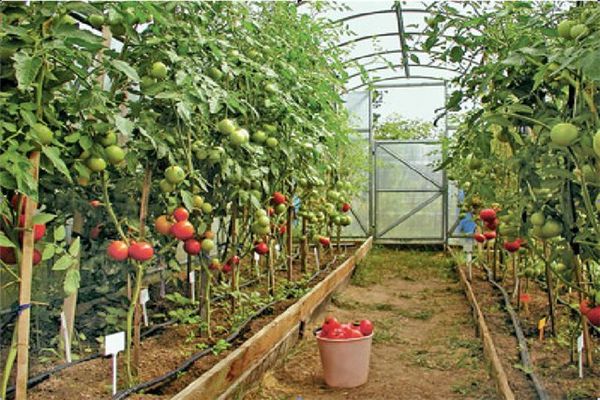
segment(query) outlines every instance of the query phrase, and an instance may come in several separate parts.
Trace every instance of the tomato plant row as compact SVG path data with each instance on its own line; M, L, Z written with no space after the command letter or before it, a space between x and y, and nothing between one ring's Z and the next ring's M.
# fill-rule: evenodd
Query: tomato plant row
M281 244L291 259L294 229L305 260L309 241L329 248L331 237L351 222L349 201L357 172L344 163L350 132L340 96L344 75L339 50L323 50L336 41L337 33L326 22L298 12L294 4L275 2L248 4L228 2L126 2L92 3L68 2L22 4L14 2L0 5L0 141L3 151L0 157L0 263L4 272L18 278L24 259L20 238L24 230L23 207L30 199L39 203L33 219L35 246L32 263L48 265L56 276L63 276L65 296L75 295L81 283L80 265L98 254L85 254L80 242L104 240L109 258L135 276L127 317L127 373L131 383L136 370L131 365L131 347L134 340L134 319L146 269L160 257L172 260L179 245L188 255L189 265L209 277L221 271L229 276L232 293L238 292L240 258L254 252L272 259L275 243ZM39 179L32 174L31 154L41 153ZM0 397L4 394L14 359L9 356ZM201 311L210 336L210 306ZM207 279L203 295L209 300L211 279ZM270 285L274 282L273 262L269 262ZM180 268L176 262L168 263L175 274ZM71 219L73 235L64 226Z
M598 220L600 189L600 127L598 119L599 98L597 88L600 77L598 66L600 52L598 24L600 11L595 4L583 3L576 6L561 6L555 3L509 2L487 7L468 2L461 11L445 3L432 6L433 15L429 19L424 50L441 50L435 57L454 64L463 73L454 81L456 88L447 105L449 111L458 111L469 102L473 108L461 115L459 128L449 144L449 156L443 164L452 179L466 192L462 213L470 212L479 221L480 231L474 238L499 251L501 243L508 253L523 254L521 265L515 264L513 280L515 291L521 293L519 278L545 281L552 334L560 335L556 313L557 297L563 296L575 306L585 300L581 319L573 319L568 324L583 324L587 349L591 348L587 323L596 325L598 320L584 317L590 307L600 306L600 285L597 260L600 255L600 226ZM523 299L530 300L529 294L523 293ZM577 297L568 297L572 290Z

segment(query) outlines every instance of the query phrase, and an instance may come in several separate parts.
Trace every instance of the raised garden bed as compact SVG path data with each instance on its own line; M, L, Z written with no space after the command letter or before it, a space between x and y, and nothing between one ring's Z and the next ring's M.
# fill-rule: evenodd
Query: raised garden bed
M279 334L289 334L289 329L294 326L298 327L298 321L309 316L319 304L326 300L328 295L349 276L356 262L362 258L371 246L369 239L353 255L348 251L343 254L326 253L321 261L322 270L311 275L303 286L299 284L295 293L302 294L312 286L310 293L298 300L291 296L246 310L245 320L227 327L221 325L228 315L228 301L216 307L213 315L215 335L211 340L198 335L198 326L194 324L177 323L162 327L159 333L143 341L141 349L139 384L132 390L122 390L115 398L170 398L208 370L222 360L229 360L229 355L239 354L240 349L248 349L245 341L252 337L249 342L254 343L260 335L254 336L256 332L278 332L267 336L276 342L270 342L262 350L269 349L282 338ZM57 373L30 391L29 399L63 399L67 398L96 399L110 397L110 375L111 365L109 359L100 358L78 364ZM238 378L254 366L246 356L231 378ZM251 289L261 292L265 290L260 284ZM268 328L270 321L280 328L276 330ZM279 324L283 317L287 324ZM147 393L137 396L138 391ZM307 295L312 300L306 301ZM124 386L121 381L120 388Z

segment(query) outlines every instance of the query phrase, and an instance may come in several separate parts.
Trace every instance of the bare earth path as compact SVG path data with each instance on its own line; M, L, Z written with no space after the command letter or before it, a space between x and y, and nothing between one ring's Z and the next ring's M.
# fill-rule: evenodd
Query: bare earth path
M343 322L368 318L374 322L376 331L372 355L369 382L362 387L351 389L330 389L323 382L318 351L313 337L308 337L298 345L276 370L267 373L257 389L244 397L248 400L267 399L271 400L356 399L498 399L484 361L480 341L476 336L470 308L455 274L451 261L440 253L407 251L376 248L358 269L350 286L336 296L327 311Z

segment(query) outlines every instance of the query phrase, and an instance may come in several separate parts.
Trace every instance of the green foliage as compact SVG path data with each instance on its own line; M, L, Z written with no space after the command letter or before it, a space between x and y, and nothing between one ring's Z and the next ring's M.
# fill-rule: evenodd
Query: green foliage
M379 121L373 126L374 138L378 140L416 140L427 139L434 140L438 138L439 134L431 122L424 121L417 119L411 119L403 117L400 113L394 113L386 118L384 121Z

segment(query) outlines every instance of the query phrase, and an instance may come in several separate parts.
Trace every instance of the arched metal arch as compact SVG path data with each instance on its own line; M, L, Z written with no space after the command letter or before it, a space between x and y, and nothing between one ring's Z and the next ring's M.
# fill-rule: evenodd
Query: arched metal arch
M344 61L344 64L349 64L363 59L390 54L402 54L402 50L387 50L383 51L375 52L366 54ZM432 51L414 50L409 51L413 53L440 55L443 54L440 52ZM462 60L469 62L474 62L473 58L466 58L466 57Z
M370 12L360 13L354 14L347 17L344 17L337 20L333 21L333 23L339 23L348 21L353 19L371 16L372 15L392 13L396 13L396 9L391 9L387 10L379 10ZM408 8L406 9L402 9L402 13L430 13L427 9L414 9Z
M434 86L442 86L450 80L444 78L434 77L425 75L421 76L416 75L407 77L405 76L399 76L379 79L375 79L371 81L362 83L361 84L348 89L347 90L348 93L362 88L369 85L375 85L382 82L387 82L397 80L406 80L410 79L414 80L421 79L439 82L443 82L441 85L437 84ZM433 86L426 83L416 83L415 86Z
M450 69L445 67L433 65L410 64L408 64L409 67L422 68L427 68L441 70L445 70L451 72L459 72L461 71ZM372 72L380 70L400 68L400 67L404 67L404 64L395 64L391 66L387 66L378 67L366 70L366 72ZM348 76L348 80L361 75L361 73L359 72Z

